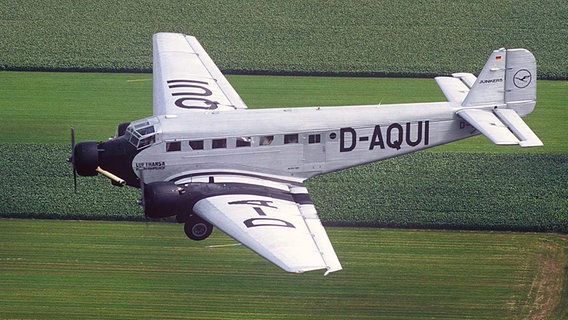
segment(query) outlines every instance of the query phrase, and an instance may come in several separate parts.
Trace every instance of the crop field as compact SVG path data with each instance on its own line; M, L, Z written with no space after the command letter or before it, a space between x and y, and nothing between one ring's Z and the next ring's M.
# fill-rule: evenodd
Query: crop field
M420 319L433 318L517 319L534 318L562 319L567 312L566 236L551 234L539 234L327 228L345 270L325 279L317 272L297 276L284 274L245 248L226 246L234 242L218 231L205 244L188 241L177 224L2 219L0 225L0 318L123 318L281 318ZM562 230L567 224L566 147L562 142L566 111L559 96L566 83L540 81L538 109L527 119L547 144L536 153L518 148L495 148L486 140L475 138L425 152L313 179L308 185L325 225L338 225L525 230ZM149 74L81 74L0 72L1 135L0 186L0 217L113 220L142 220L141 208L134 204L139 195L136 190L112 187L105 179L79 179L79 193L73 195L71 169L64 161L69 151L68 128L75 125L79 139L103 139L112 133L117 122L147 116L151 103ZM251 107L263 106L359 104L377 100L386 103L442 100L434 80L347 78L233 76L229 78Z
M299 275L287 275L218 231L204 242L192 242L180 236L182 228L176 224L43 220L0 220L0 318L9 319L307 319L563 319L567 313L565 297L560 296L568 237L555 234L468 232L328 228L328 232L345 269L326 277L320 271Z
M538 87L545 92L535 111L527 119L546 144L541 148L525 149L513 147L495 147L483 136L442 147L441 151L419 153L312 179L308 185L322 219L327 225L373 226L534 231L565 231L568 224L568 175L566 147L562 140L566 132L565 122L568 111L557 97L567 82L541 81ZM71 169L64 159L70 154L69 127L75 126L78 140L92 139L103 140L114 133L117 123L144 117L151 112L151 82L146 74L15 73L3 72L0 82L0 102L3 106L3 115L0 121L0 141L5 157L0 160L1 216L39 218L118 220L143 220L140 207L134 203L139 196L137 190L114 188L104 179L79 178L79 194L73 195ZM382 100L386 103L442 100L439 90L432 79L395 79L243 76L232 76L231 80L251 107L270 106L359 104ZM414 92L409 98L406 92Z
M546 233L481 232L335 228L330 225L522 230L564 230L567 224L566 149L561 138L566 111L557 95L566 83L541 81L539 108L527 119L547 144L539 149L495 148L481 137L424 152L313 179L308 186L345 270L325 278L318 272L301 275L287 275L218 231L204 243L187 241L180 225L166 223L92 222L88 220L143 220L141 208L134 204L138 196L137 190L113 187L104 179L79 179L79 193L73 195L71 169L64 160L69 151L68 128L75 125L79 139L103 139L113 133L116 123L148 115L151 103L149 75L140 74L81 74L0 72L2 115L0 121L2 157L0 161L0 216L16 218L54 218L63 220L0 219L0 319L92 318L149 319L201 318L238 319L246 318L297 319L313 318L388 319L465 318L484 319L563 319L568 314L567 239L565 235ZM346 78L232 76L231 80L251 107L297 105L359 104L383 99L385 103L409 101L436 101L442 98L433 80ZM411 97L405 96L406 89L416 94ZM532 123L548 123L543 128Z
M159 31L180 32L197 36L222 70L240 73L335 74L398 76L428 76L459 71L478 72L491 51L502 47L513 48L524 47L534 52L539 61L539 77L550 79L567 79L568 66L564 61L568 47L566 21L568 14L568 4L565 0L471 1L451 1L427 0L423 1L375 0L351 1L256 0L237 4L231 0L190 2L177 0L147 1L135 4L126 0L79 1L18 1L2 0L0 4L0 70L30 70L149 71L151 66L151 35Z
M318 319L568 319L568 147L566 143L568 116L568 82L545 79L568 79L568 67L564 55L568 51L567 2L562 0L476 1L272 1L203 1L198 3L176 0L150 1L22 1L0 0L0 227L0 319L204 319ZM493 49L525 47L537 56L539 74L537 108L526 120L546 145L540 148L497 147L481 136L414 154L311 179L306 183L345 270L325 277L318 271L296 276L284 273L217 230L204 243L187 241L179 224L144 222L137 189L112 187L103 177L79 179L79 193L73 194L71 166L64 160L70 155L69 128L74 126L77 140L103 140L114 134L118 123L146 117L151 114L151 34L162 31L195 34L251 108L340 105L440 101L445 99L431 76L460 72L478 73ZM317 77L305 75L337 75L354 77ZM88 71L92 73L67 73L59 71Z
M118 123L151 116L152 104L152 78L150 74L95 73L0 72L0 103L2 115L0 119L0 143L34 143L69 144L69 127L76 127L78 140L103 140L114 134ZM285 76L278 77L229 75L228 79L250 108L292 107L297 106L326 106L446 101L434 79L382 78ZM568 121L567 97L568 81L538 81L537 104L534 112L526 118L527 122L543 140L545 145L539 148L494 147L485 137L477 137L429 150L436 151L508 153L568 153L568 145L564 143L568 130L565 125Z

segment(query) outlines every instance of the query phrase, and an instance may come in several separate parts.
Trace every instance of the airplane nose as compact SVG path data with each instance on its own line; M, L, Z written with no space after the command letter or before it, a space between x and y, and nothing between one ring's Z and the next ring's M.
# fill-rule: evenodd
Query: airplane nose
M76 189L76 174L83 176L95 176L100 173L112 181L113 185L122 186L127 185L135 187L139 187L140 183L136 174L132 168L132 161L139 151L128 140L121 136L103 142L89 141L84 141L77 144L74 143L74 133L73 129L71 134L72 150L72 155L66 160L73 165L75 191Z
M99 167L99 152L98 143L95 141L85 141L79 143L75 145L73 152L74 162L75 168L78 174L82 176L97 176L97 167Z

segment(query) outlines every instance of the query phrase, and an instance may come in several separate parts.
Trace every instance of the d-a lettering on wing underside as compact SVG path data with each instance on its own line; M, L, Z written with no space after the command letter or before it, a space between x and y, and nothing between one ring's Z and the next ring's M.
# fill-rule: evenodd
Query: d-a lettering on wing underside
M245 109L246 105L215 64L195 37L173 33L159 33L154 35L153 44L153 112L154 116L163 115L178 115L190 112L209 110L224 110Z
M278 189L246 185L242 185L241 190L230 194L225 194L209 197L198 201L193 208L194 212L211 223L230 236L287 272L298 273L315 270L326 269L325 275L342 269L341 265L329 239L322 225L305 187L301 186L289 187L283 185L283 189Z

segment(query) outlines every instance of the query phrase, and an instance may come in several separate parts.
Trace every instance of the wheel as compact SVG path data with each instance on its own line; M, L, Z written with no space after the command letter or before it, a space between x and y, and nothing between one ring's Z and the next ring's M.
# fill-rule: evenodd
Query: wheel
M184 229L185 233L190 239L198 241L206 239L211 234L213 230L213 226L209 223L196 215L192 215L184 225Z

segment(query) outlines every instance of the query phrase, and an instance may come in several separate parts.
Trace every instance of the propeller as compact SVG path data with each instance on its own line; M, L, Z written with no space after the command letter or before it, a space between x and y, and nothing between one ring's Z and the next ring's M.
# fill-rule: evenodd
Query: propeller
M77 171L76 167L75 150L75 134L74 129L75 128L71 127L71 156L66 160L72 164L73 170L74 188L74 192L77 193Z
M148 220L148 216L146 214L146 210L145 191L145 185L143 177L143 170L139 170L140 190L141 199L137 203L143 207L146 220Z

